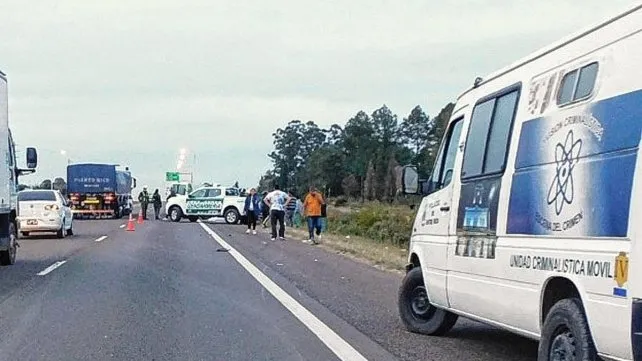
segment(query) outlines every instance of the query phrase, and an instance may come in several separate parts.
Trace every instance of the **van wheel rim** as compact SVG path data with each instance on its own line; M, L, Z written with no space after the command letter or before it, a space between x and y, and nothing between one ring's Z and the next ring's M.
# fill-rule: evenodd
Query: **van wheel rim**
M575 339L572 333L568 328L564 327L563 329L559 330L557 334L554 338L551 344L549 359L552 361L572 361L576 359L575 350Z
M228 222L232 223L236 220L236 216L235 216L234 212L228 212L226 219Z
M176 220L178 216L178 211L176 209L172 209L171 214L171 218L172 220Z
M414 317L421 320L429 320L432 316L434 312L434 308L431 306L426 290L424 286L418 286L412 291L410 299L411 307Z

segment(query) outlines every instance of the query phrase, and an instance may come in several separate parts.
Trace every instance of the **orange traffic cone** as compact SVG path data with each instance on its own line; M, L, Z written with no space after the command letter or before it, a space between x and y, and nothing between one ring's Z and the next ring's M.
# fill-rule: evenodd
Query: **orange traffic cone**
M128 222L127 226L126 231L134 231L135 229L134 221L131 213L130 213Z
M143 224L143 217L142 212L139 212L138 215L137 223L139 224Z

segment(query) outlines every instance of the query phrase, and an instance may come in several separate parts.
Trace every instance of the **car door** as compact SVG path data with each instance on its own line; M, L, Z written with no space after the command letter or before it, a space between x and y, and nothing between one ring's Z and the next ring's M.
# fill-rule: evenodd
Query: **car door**
M59 191L55 191L56 195L57 202L61 208L60 213L64 221L64 226L63 228L67 229L70 227L71 223L71 217L72 219L71 211L68 204L66 200Z
M186 205L185 214L189 216L194 216L204 214L207 210L206 196L208 192L208 188L203 188L195 191L190 194L186 200Z
M218 216L222 215L223 204L224 198L221 193L221 188L209 188L207 196L209 211L210 216Z
M456 156L459 149L460 138L462 129L464 109L461 109L452 116L455 120L450 123L441 145L430 180L427 184L428 189L423 191L429 193L423 200L414 227L413 241L416 245L415 250L419 252L424 280L431 303L448 307L448 301L446 288L449 239L452 235L451 219L453 191L452 178Z

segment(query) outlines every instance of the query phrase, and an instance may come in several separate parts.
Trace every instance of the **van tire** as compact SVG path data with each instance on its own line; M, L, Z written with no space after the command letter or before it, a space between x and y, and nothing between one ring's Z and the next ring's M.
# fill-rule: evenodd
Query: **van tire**
M597 354L586 318L582 304L580 300L576 298L571 298L558 301L550 310L543 325L538 351L538 361L548 361L552 359L551 355L557 351L559 352L574 353L575 357L569 356L568 360L579 361L592 361L599 360Z
M398 299L398 306L401 319L407 330L411 332L423 334L440 336L448 332L456 323L458 316L450 312L436 307L430 304L423 279L421 267L415 267L407 273L399 290Z

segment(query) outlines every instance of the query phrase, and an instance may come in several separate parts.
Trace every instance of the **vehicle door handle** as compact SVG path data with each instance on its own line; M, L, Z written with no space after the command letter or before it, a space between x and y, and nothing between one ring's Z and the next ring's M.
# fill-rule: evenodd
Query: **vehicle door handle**
M440 206L440 211L445 212L449 211L450 210L450 206L442 206L441 208Z

